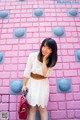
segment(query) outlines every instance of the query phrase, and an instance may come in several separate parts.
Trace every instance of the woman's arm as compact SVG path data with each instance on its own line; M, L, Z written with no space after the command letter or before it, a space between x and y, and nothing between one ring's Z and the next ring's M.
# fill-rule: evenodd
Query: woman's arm
M23 83L22 92L25 92L26 90L26 85L28 81L29 78L24 77Z
M48 71L47 62L46 64L47 60L48 56L49 58L50 53L46 55L43 57L43 58L42 71L44 76L46 76L46 75Z
M46 60L43 60L42 68L43 76L46 76L48 69L46 64Z
M29 78L24 77L23 84L23 86L26 86L27 83Z

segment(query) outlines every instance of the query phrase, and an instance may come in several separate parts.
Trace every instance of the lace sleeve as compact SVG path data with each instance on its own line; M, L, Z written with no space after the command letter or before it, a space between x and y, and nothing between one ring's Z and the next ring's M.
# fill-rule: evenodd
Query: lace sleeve
M31 70L32 66L32 62L31 53L28 58L26 66L24 72L24 77L29 78L30 78Z

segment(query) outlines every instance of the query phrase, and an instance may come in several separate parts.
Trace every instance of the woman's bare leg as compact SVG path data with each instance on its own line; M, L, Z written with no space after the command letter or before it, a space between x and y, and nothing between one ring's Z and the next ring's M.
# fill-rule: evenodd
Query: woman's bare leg
M41 118L41 120L48 120L48 113L46 107L44 108L43 109L40 105L39 110Z
M28 120L36 120L36 106L32 107L34 106L30 106L29 115Z

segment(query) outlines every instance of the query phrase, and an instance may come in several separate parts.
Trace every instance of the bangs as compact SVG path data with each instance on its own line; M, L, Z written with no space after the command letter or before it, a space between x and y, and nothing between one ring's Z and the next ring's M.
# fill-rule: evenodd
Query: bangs
M45 42L46 46L47 46L53 50L54 50L55 45L51 42L53 41L47 41Z

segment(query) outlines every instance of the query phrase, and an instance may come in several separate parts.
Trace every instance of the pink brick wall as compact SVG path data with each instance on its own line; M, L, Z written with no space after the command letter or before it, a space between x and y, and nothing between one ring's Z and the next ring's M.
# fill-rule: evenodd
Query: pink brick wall
M39 49L40 44L45 37L51 37L56 40L56 41L58 45L58 62L53 71L49 79L50 83L50 97L48 107L49 112L50 110L51 116L51 120L80 120L80 62L76 62L75 54L75 50L80 49L80 17L79 19L80 13L80 4L67 4L59 4L54 0L25 0L22 2L17 2L17 0L0 0L0 10L9 10L9 18L5 19L0 19L0 52L4 52L4 63L0 65L0 111L9 111L10 115L10 120L18 120L17 110L19 101L20 95L10 95L9 81L11 80L18 79L23 79L23 73L28 55L32 51ZM57 90L57 83L56 79L59 78L64 78L70 78L72 81L72 92L68 93L59 93ZM14 38L14 37L13 33L15 28L19 28L20 27L26 28L26 37L24 38ZM56 26L59 26L64 27L65 31L65 35L61 37L56 37L52 32L52 28ZM39 18L35 17L32 13L35 8L41 8L45 11L43 16ZM78 16L74 17L68 16L67 10L71 8L77 8L78 10Z

